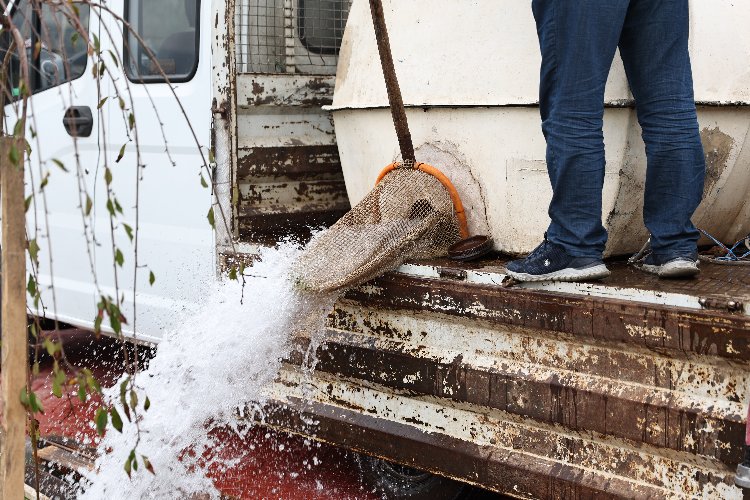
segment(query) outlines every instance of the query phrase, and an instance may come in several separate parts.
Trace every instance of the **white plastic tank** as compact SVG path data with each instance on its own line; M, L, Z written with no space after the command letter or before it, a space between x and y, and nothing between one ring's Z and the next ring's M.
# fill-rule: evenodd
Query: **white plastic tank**
M444 171L454 181L467 209L472 232L492 234L497 249L512 253L526 253L539 243L548 224L547 207L551 197L538 106L540 52L529 0L383 0L395 64L419 161L430 163ZM691 0L691 50L701 133L707 160L706 188L703 202L694 217L695 224L728 243L750 233L750 29L750 11L745 0ZM380 170L399 156L367 0L354 0L341 49L332 109L346 186L353 205L372 188ZM604 129L607 161L603 199L603 221L610 234L607 254L622 254L637 251L648 236L641 217L646 163L644 148L622 64L617 55L607 85Z

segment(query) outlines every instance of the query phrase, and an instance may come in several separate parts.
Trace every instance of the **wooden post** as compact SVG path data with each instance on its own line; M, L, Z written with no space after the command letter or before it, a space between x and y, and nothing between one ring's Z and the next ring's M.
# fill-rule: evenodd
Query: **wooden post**
M0 453L0 479L2 483L0 499L15 500L24 498L24 477L26 422L26 412L21 402L21 393L26 385L28 364L27 357L27 329L25 271L25 249L26 245L25 224L23 157L24 150L23 141L8 137L0 137L0 184L2 223L2 309L1 313L2 327L2 356L1 363L3 410L2 429L4 436ZM16 165L11 160L12 156L18 161Z

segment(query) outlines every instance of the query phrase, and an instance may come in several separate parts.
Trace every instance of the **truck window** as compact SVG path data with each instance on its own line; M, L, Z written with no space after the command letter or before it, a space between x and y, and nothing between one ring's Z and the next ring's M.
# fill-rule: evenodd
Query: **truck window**
M32 78L33 92L37 93L76 79L83 75L88 61L87 44L81 33L88 31L90 7L84 4L70 4L66 2L54 3L41 2L39 29L34 28L33 10L30 2L24 2L19 5L12 18L13 23L20 31L25 42L28 61L31 65L30 71ZM20 70L17 57L12 59L10 73L11 84L10 88L14 98L19 95L19 80ZM38 59L33 60L32 42L33 34L35 34L40 47Z
M127 0L125 4L125 19L130 25L132 31L125 34L125 52L124 56L126 73L131 81L142 83L161 83L166 81L165 76L171 82L185 82L192 79L198 67L199 19L200 0Z
M300 40L308 51L317 54L337 54L341 43L349 10L350 0L298 0L298 28Z

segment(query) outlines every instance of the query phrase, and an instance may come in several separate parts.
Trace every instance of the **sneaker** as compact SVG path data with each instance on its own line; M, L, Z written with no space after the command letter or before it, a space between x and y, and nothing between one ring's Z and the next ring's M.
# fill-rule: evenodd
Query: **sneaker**
M553 281L575 281L596 280L608 277L611 273L600 258L584 257L575 257L568 254L562 246L548 241L545 236L545 241L540 245L524 259L509 262L506 266L506 274L517 281L526 282Z
M678 256L673 255L665 257L660 257L652 253L650 253L641 260L634 263L635 267L649 273L654 274L662 278L687 278L695 276L699 273L697 254Z

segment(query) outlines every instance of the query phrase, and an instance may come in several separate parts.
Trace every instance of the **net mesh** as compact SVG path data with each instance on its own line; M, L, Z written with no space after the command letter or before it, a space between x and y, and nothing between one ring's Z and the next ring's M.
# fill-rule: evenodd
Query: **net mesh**
M359 203L327 230L317 235L310 243L293 267L293 277L301 289L314 292L340 291L365 282L385 272L395 269L407 260L431 258L447 255L447 248L460 239L459 226L449 192L434 175L410 168L397 168L386 175L380 183Z

